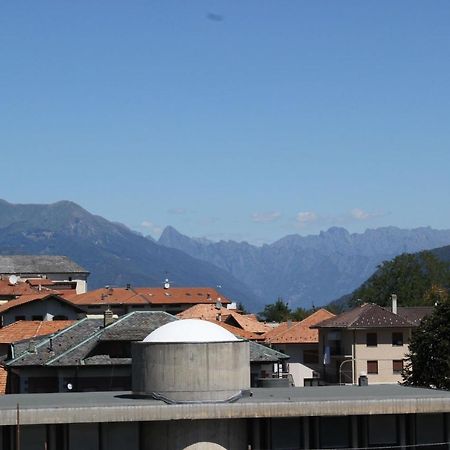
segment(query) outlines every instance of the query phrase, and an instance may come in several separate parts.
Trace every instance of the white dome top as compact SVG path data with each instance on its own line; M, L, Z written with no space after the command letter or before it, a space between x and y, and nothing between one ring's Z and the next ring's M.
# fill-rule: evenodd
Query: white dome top
M168 343L175 342L226 342L239 340L237 337L227 330L220 326L204 320L194 319L186 319L184 320L177 320L164 325L151 332L143 341L148 342Z

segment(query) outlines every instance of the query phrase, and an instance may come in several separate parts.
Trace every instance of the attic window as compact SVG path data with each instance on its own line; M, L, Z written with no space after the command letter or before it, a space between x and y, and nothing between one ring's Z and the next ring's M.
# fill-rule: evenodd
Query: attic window
M186 295L187 296L191 296L191 293L187 292Z
M204 294L200 293L197 293L198 296L202 296Z

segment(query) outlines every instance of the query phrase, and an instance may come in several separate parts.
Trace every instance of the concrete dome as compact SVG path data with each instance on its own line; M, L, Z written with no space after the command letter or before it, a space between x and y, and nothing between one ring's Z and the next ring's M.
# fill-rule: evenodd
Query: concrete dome
M213 323L204 320L194 319L187 319L183 320L178 320L164 325L155 330L142 341L146 342L163 343L181 342L185 343L206 342L221 342L240 341L237 337L222 327Z

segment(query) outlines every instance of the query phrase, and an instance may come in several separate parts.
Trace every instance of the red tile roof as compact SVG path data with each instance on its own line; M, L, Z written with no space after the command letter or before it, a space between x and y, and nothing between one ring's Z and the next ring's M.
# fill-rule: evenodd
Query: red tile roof
M37 290L31 287L28 283L24 282L19 282L15 284L10 284L8 280L0 279L0 296L6 296L17 297L24 294L28 294L35 293Z
M221 322L214 320L209 320L209 321L218 325L224 328L232 333L237 336L244 339L251 340L263 340L262 336L254 333L249 332L237 327L235 327L226 323L221 321Z
M278 327L272 332L267 333L265 337L267 343L277 344L318 343L319 341L319 337L318 330L310 328L310 327L327 319L333 318L335 315L325 309L319 309L302 321L298 322L285 322Z
M38 336L52 334L73 324L76 321L66 320L58 320L54 321L19 321L11 324L0 329L0 344L8 344Z
M254 333L263 334L271 330L270 326L258 321L255 317L243 315L239 314L235 312L231 312L229 316L225 320L225 322L231 325L239 327L246 331Z
M61 294L72 303L78 305L134 304L215 304L219 297L223 305L231 302L214 289L210 288L170 288L166 289L162 288L144 288L104 288L77 295L65 295L63 290Z
M176 315L182 319L194 318L210 320L215 321L219 311L215 306L215 304L198 304L191 307ZM231 310L223 307L220 309L221 319L224 320L230 314Z
M167 289L161 288L134 288L133 290L140 294L152 304L164 304L168 303L175 304L195 304L204 303L209 304L218 302L219 297L222 304L227 304L231 302L216 290L208 287L171 287Z

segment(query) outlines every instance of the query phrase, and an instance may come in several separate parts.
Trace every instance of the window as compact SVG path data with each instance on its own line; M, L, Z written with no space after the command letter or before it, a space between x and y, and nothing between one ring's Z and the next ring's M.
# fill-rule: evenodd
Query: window
M401 332L395 332L393 333L392 334L392 345L395 346L403 346L403 333Z
M33 315L32 318L33 321L43 321L43 316L41 315Z
M376 361L367 361L367 373L370 374L378 374L378 361L374 360Z
M26 320L26 316L24 315L17 315L19 316L15 316L15 321L17 321Z
M377 333L367 333L366 338L366 345L369 347L376 347L377 345Z
M393 360L393 373L401 373L403 369L403 360Z

